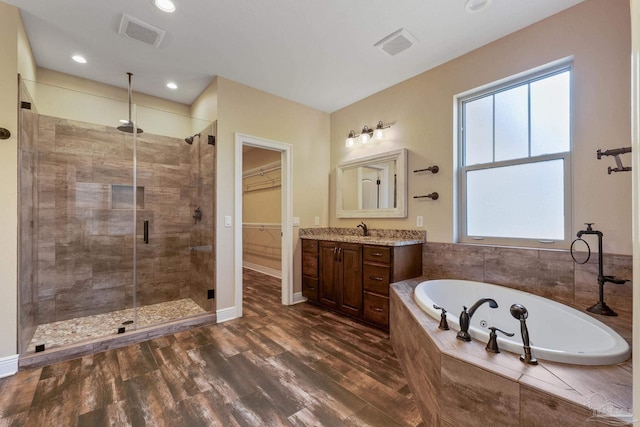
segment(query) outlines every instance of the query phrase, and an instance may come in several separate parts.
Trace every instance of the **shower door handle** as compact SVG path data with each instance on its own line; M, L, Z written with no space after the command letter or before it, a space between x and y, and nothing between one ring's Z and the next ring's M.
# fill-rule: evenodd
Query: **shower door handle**
M149 243L149 222L150 221L146 220L144 222L144 243L147 244Z

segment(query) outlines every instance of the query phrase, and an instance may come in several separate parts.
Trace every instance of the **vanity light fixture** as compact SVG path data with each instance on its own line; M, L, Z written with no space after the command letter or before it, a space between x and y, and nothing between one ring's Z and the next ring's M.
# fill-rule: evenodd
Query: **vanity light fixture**
M383 130L388 128L392 125L384 125L382 121L379 121L374 130L365 125L362 130L360 134L355 134L354 130L350 131L346 140L345 141L345 147L349 148L355 145L356 137L358 140L361 144L366 144L372 137L376 140L380 140L383 138L384 134Z

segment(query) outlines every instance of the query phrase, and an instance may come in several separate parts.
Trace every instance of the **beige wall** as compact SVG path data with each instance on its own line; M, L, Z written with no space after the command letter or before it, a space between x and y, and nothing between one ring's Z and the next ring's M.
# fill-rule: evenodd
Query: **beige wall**
M453 99L454 95L569 56L574 57L574 115L573 202L572 229L577 232L585 222L594 222L604 234L605 253L631 254L631 175L627 173L607 174L607 166L616 166L613 158L596 159L596 150L630 146L630 78L629 63L630 43L629 2L625 0L588 0L576 6L333 113L331 117L331 165L330 208L331 226L354 227L360 220L337 219L335 215L335 167L338 163L362 156L404 147L409 148L409 217L405 220L368 220L367 224L374 228L416 228L416 216L423 215L428 241L448 243L454 241L454 166ZM375 125L380 120L394 124L387 132L386 140L365 147L345 148L344 141L349 130ZM438 175L414 175L411 171L435 164L441 166ZM414 195L425 194L433 191L439 192L440 200L413 199ZM630 157L622 159L630 164Z
M119 119L128 119L128 89L119 88L38 67L37 74L37 81L24 81L33 97L39 113L41 114L108 126L119 126ZM147 133L183 138L206 126L202 120L194 124L190 118L190 106L135 92L135 75L132 79L132 102L135 106L132 119ZM123 85L127 85L127 76L123 74Z
M224 78L218 77L217 82L218 120L217 165L217 239L216 243L217 277L217 310L233 307L235 303L233 247L234 243L233 228L224 227L224 216L229 215L233 217L235 199L234 184L235 132L293 145L293 215L300 217L301 227L311 227L315 216L319 216L323 225L328 225L328 205L329 145L329 115L319 111L272 95ZM297 228L293 228L294 254L293 260L294 274L294 292L301 292L300 252Z
M0 56L2 63L0 71L0 126L12 132L9 140L0 140L0 209L0 233L3 237L4 244L0 245L0 294L0 321L3 326L0 330L0 358L17 354L17 232L18 228L17 217L17 144L18 126L17 103L18 96L17 87L17 75L19 68L19 30L21 26L21 19L17 8L0 3Z

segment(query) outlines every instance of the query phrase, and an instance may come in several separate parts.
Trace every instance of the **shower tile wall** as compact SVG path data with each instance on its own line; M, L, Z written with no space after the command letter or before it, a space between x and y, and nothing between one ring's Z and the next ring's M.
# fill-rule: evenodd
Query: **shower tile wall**
M189 150L191 169L190 206L191 212L198 208L202 209L202 219L198 221L192 219L190 237L190 298L207 311L215 311L215 299L208 299L208 290L215 289L215 240L214 231L216 213L215 208L215 145L208 145L208 135L216 136L216 121L213 124L199 131L201 137L195 138Z
M46 323L132 307L133 298L133 209L114 209L112 205L113 185L132 186L133 155L132 135L122 133L111 127L90 124L41 115L39 119L37 146L39 153L37 188L39 204L37 223L37 323ZM136 244L138 252L138 305L144 305L189 297L189 247L191 227L190 190L190 158L188 145L181 139L143 133L139 135L137 149L138 187L144 187L144 209L138 211ZM146 219L150 223L149 245L142 242L143 223Z

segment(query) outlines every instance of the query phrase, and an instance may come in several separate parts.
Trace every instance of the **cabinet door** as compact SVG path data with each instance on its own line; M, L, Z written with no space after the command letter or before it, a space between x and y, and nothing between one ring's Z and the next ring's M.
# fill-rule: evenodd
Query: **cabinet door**
M353 244L343 244L340 245L339 257L341 286L339 305L339 309L343 312L356 317L360 317L362 312L362 275L361 271L362 265L361 246Z
M331 242L321 242L319 252L320 271L319 276L319 293L320 303L328 307L336 309L338 306L339 280L338 273L339 268L338 261L338 244Z

